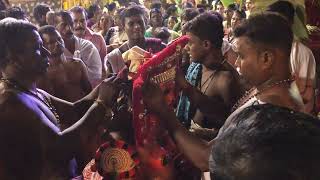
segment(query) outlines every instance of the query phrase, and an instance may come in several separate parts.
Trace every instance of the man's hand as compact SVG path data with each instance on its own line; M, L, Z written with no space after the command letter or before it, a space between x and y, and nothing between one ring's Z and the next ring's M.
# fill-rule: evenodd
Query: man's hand
M99 86L99 92L97 100L102 101L106 104L104 105L110 106L111 108L112 104L116 98L117 92L118 94L118 89L119 79L114 76L112 77L111 77L102 81L102 82Z
M177 71L176 74L176 84L178 87L179 88L184 89L188 87L189 85L188 81L185 79L185 76L183 72L181 71Z
M142 88L143 100L148 110L149 110L156 113L161 113L166 111L166 109L168 109L165 99L161 90L157 85L152 83L149 81L145 83Z

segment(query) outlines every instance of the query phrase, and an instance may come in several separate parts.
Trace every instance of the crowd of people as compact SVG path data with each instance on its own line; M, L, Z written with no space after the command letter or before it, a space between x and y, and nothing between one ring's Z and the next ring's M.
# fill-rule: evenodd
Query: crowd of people
M133 179L163 179L244 180L316 180L320 179L320 155L320 123L315 106L316 93L316 62L311 50L300 40L294 37L293 30L295 7L291 2L281 0L269 5L264 12L253 14L254 1L248 0L242 4L232 3L227 6L219 0L199 3L189 0L174 4L153 0L141 4L137 1L122 1L109 3L102 8L96 3L87 8L76 6L68 10L53 11L49 5L41 3L36 5L32 11L36 22L31 22L29 16L19 7L11 7L6 0L0 13L0 138L0 179L39 179L43 180L88 179L83 172L94 159L97 149L105 142L120 140L136 147L134 127L132 121L133 106L132 99L134 93L132 86L141 65L167 48L182 37L188 38L188 43L182 50L181 63L175 73L174 84L178 94L173 108L168 106L166 95L157 84L150 80L144 83L142 91L146 112L159 117L162 130L168 133L180 152L196 171L190 171L181 176L183 170L175 165L162 165L166 168L158 170L148 168L149 149L137 150L141 157L141 163L135 167L138 173Z

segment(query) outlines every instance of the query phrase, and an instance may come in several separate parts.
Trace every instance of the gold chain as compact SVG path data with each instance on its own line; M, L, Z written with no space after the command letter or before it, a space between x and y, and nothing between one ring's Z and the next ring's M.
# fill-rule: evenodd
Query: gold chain
M234 105L232 108L232 112L234 111L245 104L254 97L260 94L267 89L271 88L272 87L280 85L285 83L289 83L293 81L293 79L287 79L279 81L270 84L262 90L259 91L255 88L253 88L247 91L246 92ZM252 92L257 91L254 93Z
M37 90L36 89L36 93L31 92L31 91L26 88L23 87L13 80L2 78L1 81L6 83L10 85L15 89L28 94L31 95L39 100L48 107L48 109L52 112L55 117L57 121L57 126L61 127L60 117L57 112L55 107L52 104L49 98L48 98L41 92ZM43 99L39 97L38 92L43 98Z

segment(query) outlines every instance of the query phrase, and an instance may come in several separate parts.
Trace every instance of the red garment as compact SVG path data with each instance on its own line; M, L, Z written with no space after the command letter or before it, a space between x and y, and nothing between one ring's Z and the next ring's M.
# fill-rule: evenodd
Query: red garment
M138 148L142 148L146 145L152 149L151 152L153 159L153 163L154 168L158 168L163 165L177 154L177 150L172 140L169 136L166 130L161 127L159 118L156 115L146 112L144 104L142 100L142 93L141 88L148 77L162 88L170 91L167 101L170 106L176 97L175 90L175 84L174 79L176 70L180 67L181 61L182 50L188 42L188 36L183 36L172 43L167 47L147 61L140 67L133 85L133 121L135 133L136 144Z

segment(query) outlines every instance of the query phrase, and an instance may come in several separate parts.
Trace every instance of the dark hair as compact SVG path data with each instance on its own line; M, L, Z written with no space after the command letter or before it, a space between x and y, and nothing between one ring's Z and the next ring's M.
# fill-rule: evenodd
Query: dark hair
M162 5L161 2L153 2L150 7L150 9L155 9L153 8L157 9L161 9Z
M125 21L125 18L129 17L142 15L145 19L145 12L144 8L138 5L133 5L135 6L129 6L129 7L124 9L121 14L122 21L123 25Z
M294 19L295 10L292 4L293 3L291 3L287 1L283 1L281 0L274 3L269 6L268 5L267 11L280 13L282 15L287 18L290 23L293 23Z
M168 18L172 18L177 24L179 22L177 17L175 16L171 16Z
M224 34L222 22L222 18L219 14L207 13L203 13L196 17L188 23L190 24L187 30L186 31L191 33L198 37L202 40L208 40L212 43L215 48L221 48L223 40Z
M174 5L170 5L166 11L167 16L171 16L173 13L177 11L177 9L176 5L172 4Z
M199 11L195 8L188 8L184 10L181 15L181 19L186 19L184 20L189 21L191 20L197 16L199 15Z
M55 34L57 31L55 27L51 25L46 25L41 27L38 29L39 35L40 33L41 38L43 38L43 34L48 34L52 35L50 34Z
M169 32L168 28L164 27L158 27L160 28L156 28L155 31L155 38L157 38L161 39L164 43L169 43L165 41L168 40L170 36L170 32Z
M42 3L41 4L37 4L33 9L33 15L35 19L39 24L43 23L42 21L41 23L42 17L42 16L46 16L46 14L49 10L50 12L50 6L46 4Z
M185 2L183 5L184 8L194 8L194 5L193 4L189 2Z
M93 4L89 6L86 12L87 12L87 18L90 19L93 17L94 17L94 15L98 10L100 8L99 5L95 4ZM77 13L81 13L83 12L77 11Z
M204 8L197 8L200 15L201 14L203 13L206 12Z
M104 6L108 9L109 12L114 10L115 8L116 10L116 3L114 2L111 3Z
M246 19L246 15L245 11L241 10L236 10L233 12L239 15L241 19Z
M248 37L250 41L257 45L261 46L261 48L280 48L288 54L290 55L293 38L293 34L290 26L287 20L281 16L275 13L268 12L253 16L246 20L238 26L236 28L234 31L234 36L239 37L243 36Z
M24 50L24 43L27 42L31 32L38 29L34 26L34 25L28 22L23 20L19 20L12 18L6 18L0 21L0 50L1 48L0 55L0 67L5 67L7 64L9 60L6 58L8 54L8 51L12 51L16 53L18 53Z
M67 22L68 23L72 25L73 24L73 20L71 15L69 11L67 11L61 10L61 11L57 13L57 16L61 17L62 20Z
M216 10L218 5L220 5L224 7L224 6L220 0L219 0L215 3L214 10Z
M89 17L86 10L82 7L80 6L75 6L71 8L70 11L72 13L80 13L78 14L84 13L85 18L88 19L89 19Z
M6 10L6 17L11 17L17 19L25 19L27 17L25 12L24 12L22 8L15 6L13 7L11 7Z
M161 14L162 17L162 11L161 13L160 9L154 8L152 10L151 8L149 15L149 19L151 19L152 15L152 14L156 13L157 14Z
M281 180L318 180L320 177L319 165L320 153L320 122L317 118L289 109L269 104L263 104L259 105L254 105L247 108L242 111L231 120L232 124L222 131L216 140L212 152L212 158L209 164L211 170L214 170L214 179L217 180Z
M236 4L234 3L230 4L229 4L227 8L227 10L233 11L238 10L238 8Z

